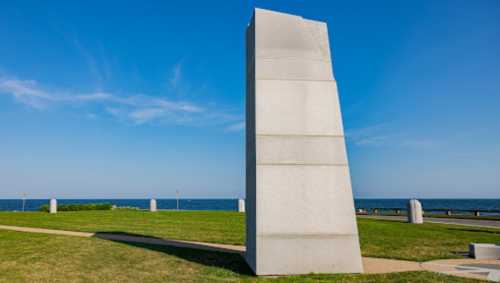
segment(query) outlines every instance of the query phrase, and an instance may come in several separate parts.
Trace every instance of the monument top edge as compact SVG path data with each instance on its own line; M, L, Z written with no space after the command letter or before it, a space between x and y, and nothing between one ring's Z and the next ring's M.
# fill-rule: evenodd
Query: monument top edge
M256 7L254 7L254 13L252 17L252 18L255 17L256 14L273 14L281 16L294 17L302 19L308 21L316 22L317 23L326 24L326 22L318 20L311 19L305 18L299 15L292 14L278 11L267 9Z

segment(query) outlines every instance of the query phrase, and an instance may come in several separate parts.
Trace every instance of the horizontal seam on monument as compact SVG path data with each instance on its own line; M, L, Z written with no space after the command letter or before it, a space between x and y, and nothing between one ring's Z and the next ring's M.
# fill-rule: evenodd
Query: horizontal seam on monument
M277 134L260 134L256 133L255 135L258 137L301 137L305 138L312 137L328 137L339 138L343 138L346 136L342 135L338 135L320 134Z
M269 60L273 60L290 59L308 61L321 62L328 63L332 63L332 61L331 60L313 59L297 57L262 57L256 56L255 59Z
M284 238L293 239L308 238L312 238L323 239L328 238L349 237L358 237L358 235L356 234L333 234L329 233L331 234L257 234L257 237L274 238L279 238L283 239Z
M304 166L302 165L311 166L348 166L348 164L346 163L291 163L285 162L281 163L277 162L268 163L264 162L256 162L256 165L276 166Z
M260 80L267 81L305 81L322 82L335 82L336 84L336 80L334 79L323 80L315 79L288 79L282 78L282 79L264 78L255 78L256 81Z

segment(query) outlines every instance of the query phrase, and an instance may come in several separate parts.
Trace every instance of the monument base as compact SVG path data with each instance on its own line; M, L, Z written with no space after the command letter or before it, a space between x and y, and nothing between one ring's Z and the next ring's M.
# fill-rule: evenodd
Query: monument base
M358 254L351 253L360 249L358 235L331 235L327 237L324 235L311 235L307 237L303 235L295 237L292 235L277 235L273 236L258 237L257 241L261 244L257 246L259 250L258 257L255 261L247 257L247 261L256 275L284 275L297 274L320 273L362 273L363 269L362 262ZM251 266L253 262L255 266Z

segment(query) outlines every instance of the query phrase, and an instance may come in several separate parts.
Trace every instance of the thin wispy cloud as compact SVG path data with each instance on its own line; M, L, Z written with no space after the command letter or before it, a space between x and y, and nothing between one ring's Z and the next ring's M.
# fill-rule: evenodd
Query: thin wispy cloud
M226 131L234 132L243 131L245 128L245 122L237 122L239 123L232 124L226 127Z
M0 92L6 93L11 95L19 102L25 104L29 106L37 109L41 109L45 108L47 102L53 100L52 96L44 91L39 89L35 81L8 79L0 79Z
M194 83L186 78L184 64L184 60L181 59L173 66L169 69L167 73L166 84L168 91L173 95L185 97L191 97L204 94L206 91L206 86L204 82L193 84Z
M14 100L27 106L39 110L43 110L49 107L56 107L60 105L68 105L77 108L84 108L89 105L100 105L103 112L122 121L127 121L138 125L153 122L170 122L180 124L184 124L201 125L210 123L216 125L233 123L242 118L238 115L222 112L220 110L210 109L190 101L169 99L165 97L160 97L142 94L128 95L119 95L111 92L73 93L67 92L60 90L49 90L41 86L37 82L30 80L21 80L13 78L0 77L0 94L13 96ZM97 118L97 114L93 112L93 119Z
M98 44L99 56L97 56L93 53L75 36L71 39L69 39L75 47L78 53L83 59L88 69L89 73L97 88L101 89L103 85L110 79L112 74L110 62L105 54L104 48L102 44Z
M175 89L176 88L177 88L182 78L182 66L181 62L180 62L176 64L171 71L170 77L168 81L171 88Z
M433 148L437 146L438 144L437 142L429 139L415 139L411 140L409 139L401 142L401 146L409 148L422 149L429 148Z
M387 135L382 132L386 132L384 124L378 124L380 125L375 125L367 127L359 128L350 130L346 132L346 139L356 145L361 146L381 146L387 143L388 139Z
M88 113L84 116L89 119L94 120L98 118L96 114L92 113Z
M348 142L360 147L393 147L406 148L419 149L432 148L436 146L437 142L429 139L417 137L410 137L406 136L401 133L395 133L388 124L378 124L374 125L350 130L346 132L346 138Z

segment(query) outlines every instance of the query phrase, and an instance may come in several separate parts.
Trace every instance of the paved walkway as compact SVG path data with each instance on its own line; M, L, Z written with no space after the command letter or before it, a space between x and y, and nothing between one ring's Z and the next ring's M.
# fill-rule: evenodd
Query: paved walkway
M500 260L478 260L467 258L469 259L459 259L437 260L422 263L422 267L424 270L436 272L463 277L479 279L500 282Z
M493 228L500 229L500 221L490 220L463 219L447 218L440 218L424 217L424 222L437 223L459 225L487 228ZM371 215L362 215L357 217L367 218L371 218L387 220L402 221L407 221L407 216L393 216Z
M69 231L50 229L38 228L24 227L16 226L4 225L0 225L0 229L16 231L20 232L41 233L45 234L62 235L70 236L87 237L93 237L95 233Z
M410 261L379 258L363 257L364 272L369 274L399 272L414 271L429 271L436 272L463 277L495 281L500 283L500 260L482 260L466 259L438 260L421 263ZM188 241L174 240L130 234L112 233L96 233L80 232L27 227L0 225L0 229L22 232L83 237L95 237L112 241L140 243L158 245L198 249L213 251L236 253L244 253L245 247L241 246Z
M59 235L69 236L86 237L88 238L93 237L120 242L126 242L139 243L187 248L202 249L202 250L226 252L237 253L242 253L246 250L244 246L229 245L199 242L192 241L172 240L154 237L149 237L140 235L136 235L121 233L110 233L100 232L96 233L84 232L80 232L60 230L39 228L25 227L5 225L0 225L0 229L22 232L37 233Z

